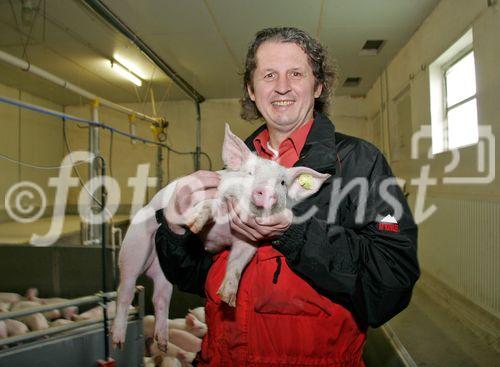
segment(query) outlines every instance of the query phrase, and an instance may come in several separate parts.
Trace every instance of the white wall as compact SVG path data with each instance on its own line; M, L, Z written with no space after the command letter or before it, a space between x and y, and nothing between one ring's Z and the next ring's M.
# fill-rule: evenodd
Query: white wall
M56 166L60 165L63 152L62 145L61 125L60 119L2 103L0 103L0 122L2 129L0 136L0 152L16 160L40 166ZM23 166L0 158L0 191L3 199L10 188L15 184L24 180L32 181L41 187L47 197L47 203L50 207L56 191L48 186L48 179L55 174L58 170L42 170ZM0 84L0 95L49 108L61 111L61 106L11 87ZM31 205L40 206L39 196L31 200L23 199L22 204L26 206ZM8 220L5 211L4 199L0 203L0 221Z
M335 126L337 132L358 137L369 141L373 141L371 127L367 117L366 100L364 97L358 97L340 96L334 98L329 110L331 119Z

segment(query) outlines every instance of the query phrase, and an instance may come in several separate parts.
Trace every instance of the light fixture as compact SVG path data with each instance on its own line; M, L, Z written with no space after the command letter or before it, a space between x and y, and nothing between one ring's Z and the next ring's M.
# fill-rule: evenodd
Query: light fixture
M114 71L120 75L133 83L137 86L142 86L142 80L135 75L117 62L115 61L111 61L111 67Z
M117 53L113 55L114 60L115 60L135 75L139 77L144 80L148 79L147 77L138 66L131 61Z
M379 54L383 46L385 45L386 41L384 40L367 40L360 51L359 52L359 56L375 56Z

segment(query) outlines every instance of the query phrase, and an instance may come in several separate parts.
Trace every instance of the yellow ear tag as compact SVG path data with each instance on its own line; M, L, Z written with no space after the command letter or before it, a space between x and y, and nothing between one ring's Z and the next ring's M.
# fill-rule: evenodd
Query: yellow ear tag
M301 174L298 179L299 184L304 188L304 189L309 190L313 189L313 176L309 174Z

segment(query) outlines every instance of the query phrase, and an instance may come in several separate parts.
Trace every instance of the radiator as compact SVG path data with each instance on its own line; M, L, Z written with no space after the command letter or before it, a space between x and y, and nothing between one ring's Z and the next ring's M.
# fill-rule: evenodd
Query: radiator
M427 197L427 205L435 204L438 210L428 219L419 225L419 257L421 268L426 272L438 279L452 289L495 316L500 318L500 203L481 200L434 197Z

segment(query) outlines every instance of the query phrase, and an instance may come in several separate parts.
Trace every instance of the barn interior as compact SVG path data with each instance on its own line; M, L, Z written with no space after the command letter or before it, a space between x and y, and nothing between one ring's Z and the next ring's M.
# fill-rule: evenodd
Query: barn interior
M302 28L327 47L337 74L329 115L337 131L366 140L377 147L387 159L404 192L419 228L418 251L421 275L407 309L380 327L369 330L364 356L365 366L496 366L500 358L500 182L495 175L500 155L495 148L495 136L500 135L500 42L500 5L497 0L272 0L181 0L0 0L0 190L5 198L0 204L0 292L21 294L35 287L42 298L60 297L84 311L112 303L119 283L118 254L132 217L171 181L199 170L219 170L223 168L221 152L226 122L238 137L246 138L264 122L260 120L248 122L240 117L244 64L248 45L257 31L265 27L290 26ZM142 319L154 311L151 302L153 283L143 274L129 317L126 346L121 350L113 349L103 331L111 325L106 312L89 321L0 338L0 367L41 365L48 366L94 366L113 357L117 366L148 365ZM204 305L203 298L174 289L169 318L183 318L189 310ZM0 310L0 320L28 315L27 311ZM102 190L101 176L111 178Z

